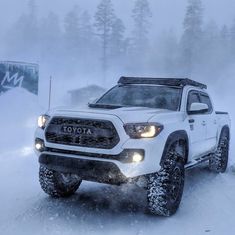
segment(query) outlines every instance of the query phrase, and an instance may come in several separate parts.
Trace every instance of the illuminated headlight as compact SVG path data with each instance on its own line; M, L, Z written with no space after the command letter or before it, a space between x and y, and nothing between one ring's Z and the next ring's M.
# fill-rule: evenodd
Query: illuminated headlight
M44 141L40 139L37 138L35 141L35 149L40 152L44 151L45 147Z
M157 136L163 129L163 125L156 123L137 123L135 124L128 124L124 125L125 130L128 135L132 138L134 139L147 138L152 138Z
M46 115L42 115L38 117L38 127L42 128L43 129L44 129L50 117Z

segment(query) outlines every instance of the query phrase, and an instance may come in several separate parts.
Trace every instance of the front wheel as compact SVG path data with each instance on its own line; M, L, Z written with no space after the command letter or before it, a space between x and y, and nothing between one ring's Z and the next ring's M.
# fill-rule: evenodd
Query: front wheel
M174 214L177 210L180 204L183 192L184 187L184 183L185 173L184 168L185 146L178 143L173 144L167 152L166 160L161 170L157 173L151 174L148 178L147 196L148 202L148 208L151 214L159 215L164 216L170 216Z
M63 173L51 170L44 166L40 166L39 175L39 180L41 187L42 188L44 192L53 197L67 197L75 193L76 191L79 187L82 181L77 175Z

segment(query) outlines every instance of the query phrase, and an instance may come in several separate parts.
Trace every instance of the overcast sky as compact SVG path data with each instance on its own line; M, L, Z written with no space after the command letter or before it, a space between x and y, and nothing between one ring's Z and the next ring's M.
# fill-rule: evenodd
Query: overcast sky
M187 4L187 0L149 0L153 14L153 29L156 33L161 31L166 28L169 29L169 28L174 29L175 32L180 32L182 28L182 22L184 17L185 11ZM235 16L235 0L202 0L205 10L205 21L215 20L219 25L227 24L231 24ZM51 11L57 12L62 18L66 12L72 8L74 4L78 4L81 8L89 10L93 14L97 5L101 0L36 0L39 10L40 16L44 15ZM1 11L0 18L0 27L3 31L18 18L20 14L25 11L27 4L28 0L0 0L0 7ZM132 9L134 4L134 0L113 0L116 10L120 18L122 18L128 26L131 26L131 22L130 18Z

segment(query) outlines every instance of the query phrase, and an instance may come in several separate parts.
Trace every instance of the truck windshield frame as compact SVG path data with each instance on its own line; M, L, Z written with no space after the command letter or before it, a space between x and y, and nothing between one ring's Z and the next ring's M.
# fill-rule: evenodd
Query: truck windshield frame
M179 111L180 109L182 97L183 89L180 87L169 86L153 85L117 85L104 94L101 98L96 101L96 103L90 105L90 107L95 108L103 107L107 106L114 107L143 107L157 109L164 109L174 111Z

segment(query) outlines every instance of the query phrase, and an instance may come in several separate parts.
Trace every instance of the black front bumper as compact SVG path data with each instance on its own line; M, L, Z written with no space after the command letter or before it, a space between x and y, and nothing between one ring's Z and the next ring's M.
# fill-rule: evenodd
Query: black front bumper
M114 184L119 185L128 182L128 178L125 177L114 163L101 161L81 159L76 158L59 156L47 154L42 153L39 158L39 164L43 165L52 170L53 170L65 173L71 173L76 174L84 180L97 182L101 183Z

